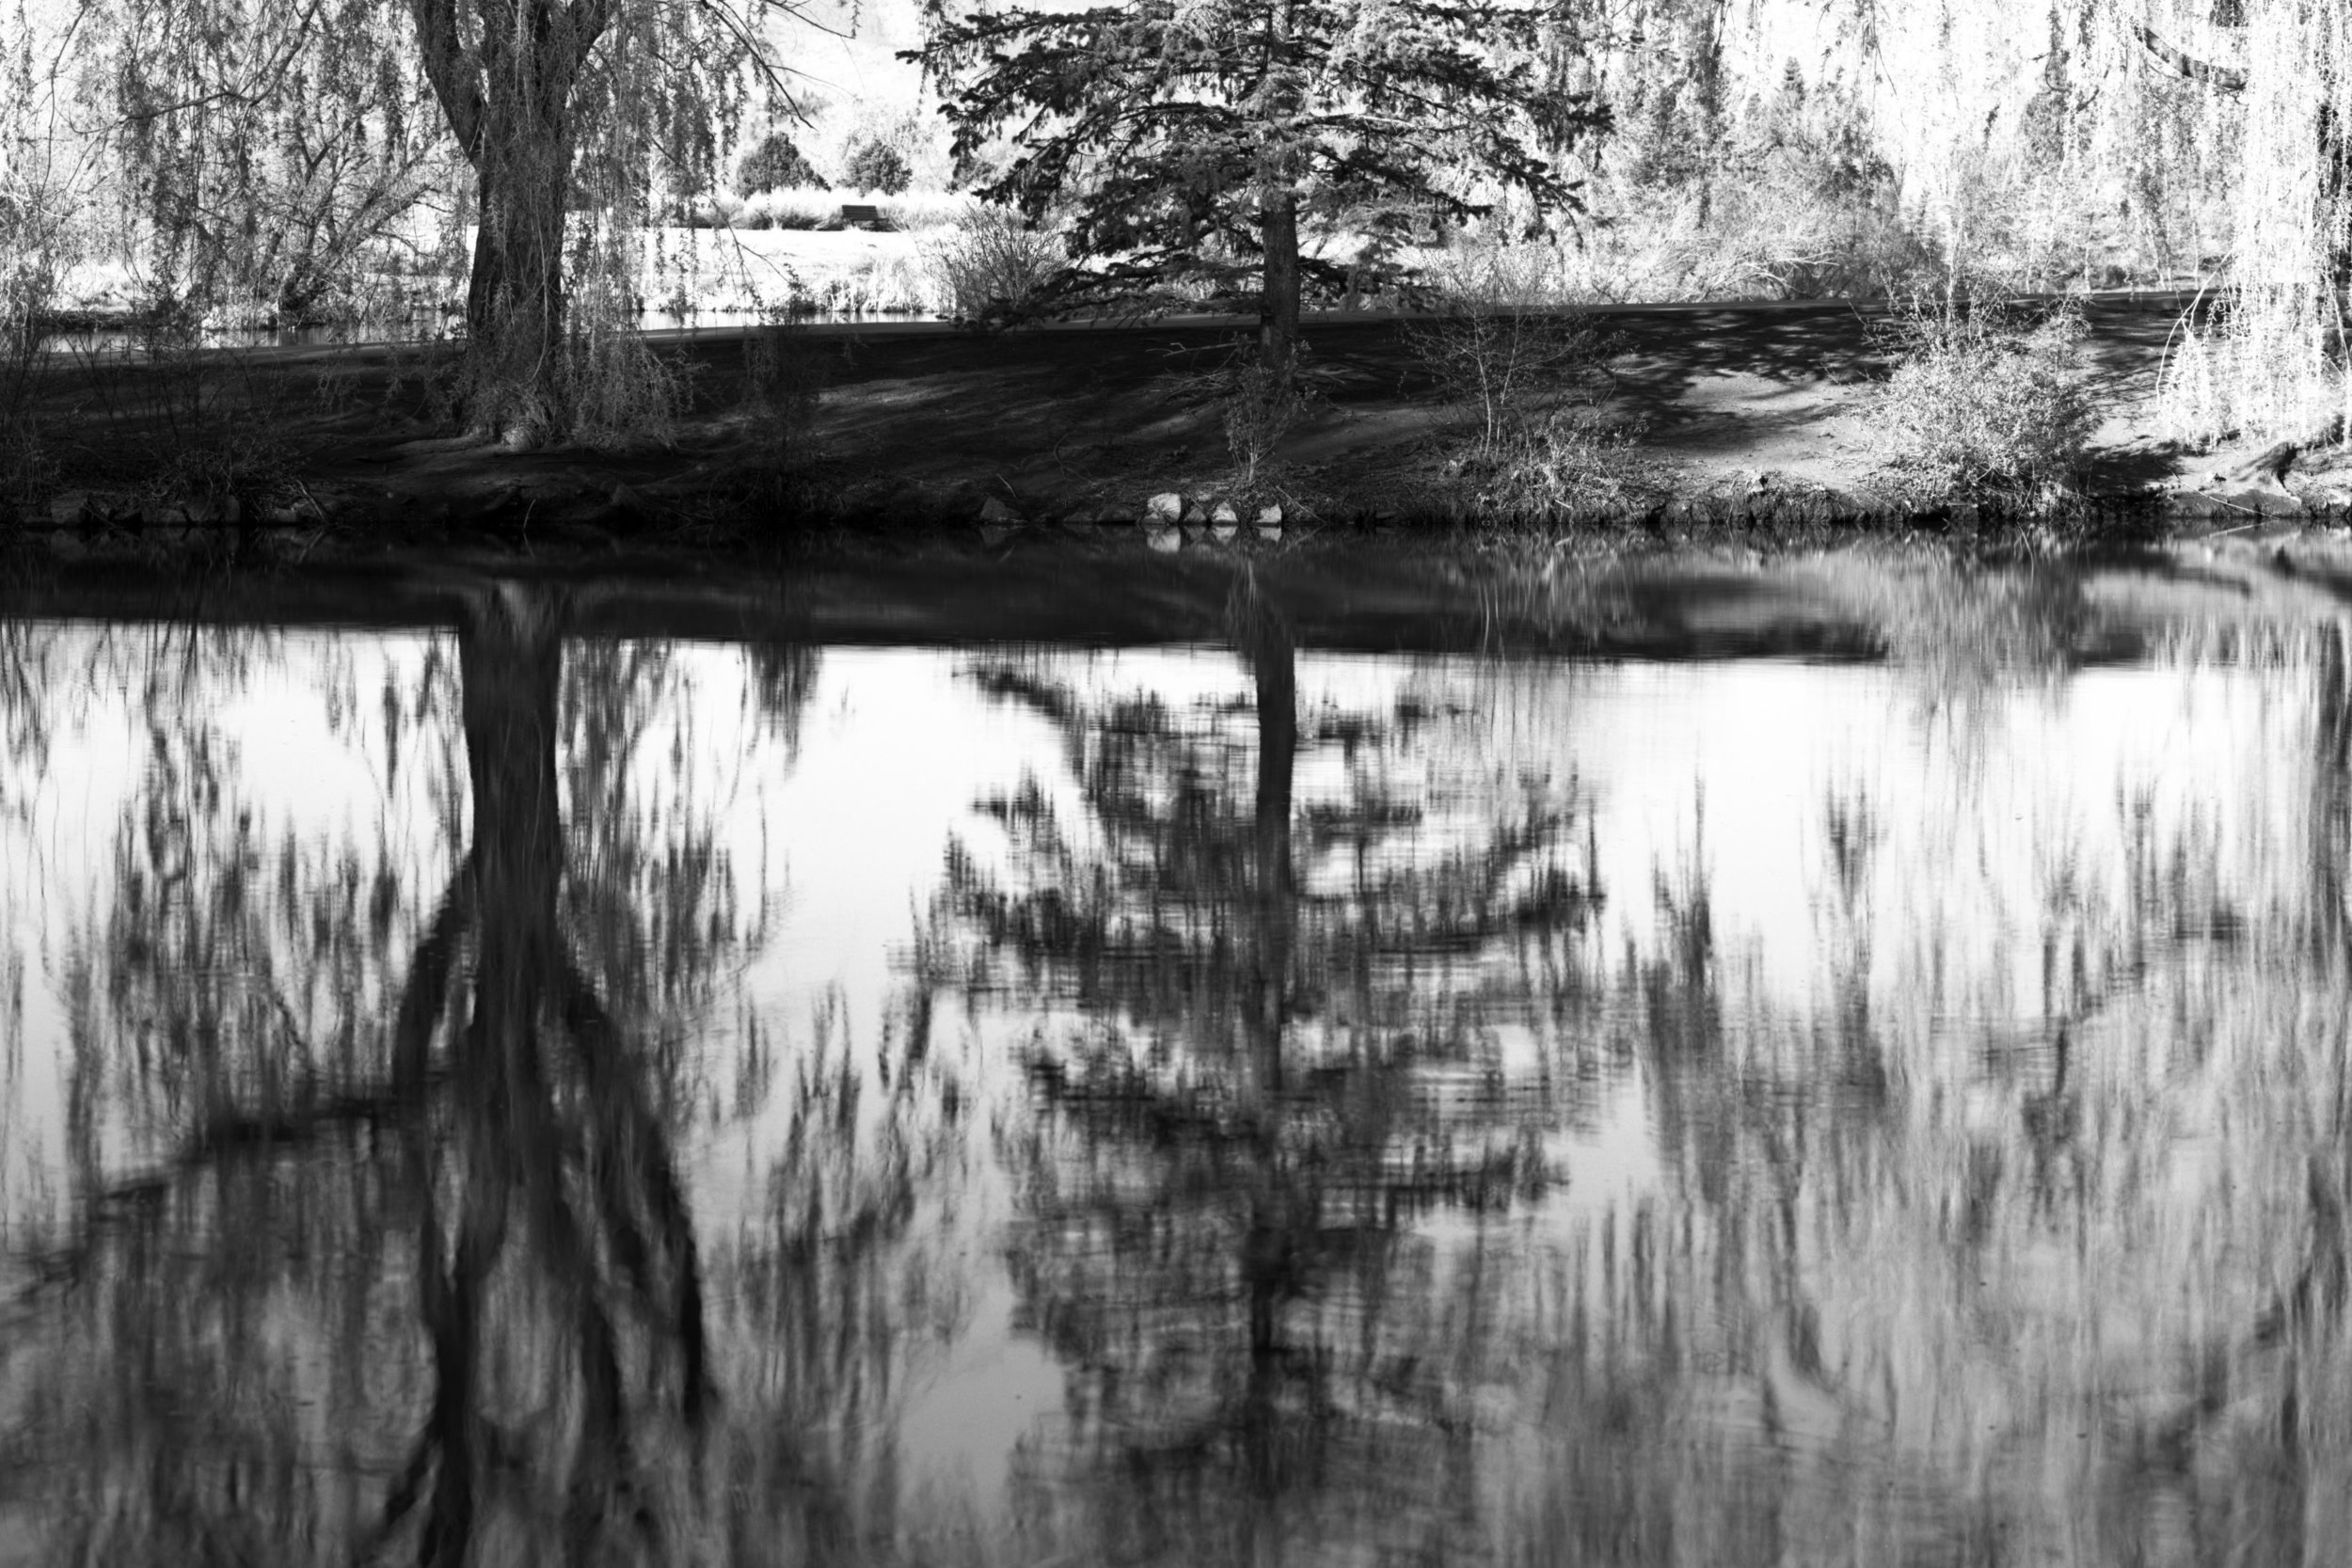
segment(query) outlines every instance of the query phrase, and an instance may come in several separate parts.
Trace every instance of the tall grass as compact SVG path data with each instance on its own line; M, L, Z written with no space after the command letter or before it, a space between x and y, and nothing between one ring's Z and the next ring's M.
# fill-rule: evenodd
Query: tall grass
M894 196L871 195L810 187L789 187L762 192L748 198L722 191L696 198L682 214L689 226L705 229L785 230L818 230L839 226L840 208L850 204L873 206L885 229L924 233L957 224L978 205L971 197L948 193L910 191Z

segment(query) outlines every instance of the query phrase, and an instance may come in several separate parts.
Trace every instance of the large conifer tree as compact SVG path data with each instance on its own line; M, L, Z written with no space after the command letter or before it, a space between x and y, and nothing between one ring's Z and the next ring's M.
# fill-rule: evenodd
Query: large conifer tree
M1066 306L1138 296L1180 280L1232 288L1256 276L1265 368L1285 376L1296 347L1301 297L1333 297L1350 286L1349 265L1302 248L1301 232L1364 236L1356 273L1394 276L1397 247L1418 229L1464 223L1489 211L1499 189L1523 191L1538 216L1581 210L1555 159L1606 119L1588 97L1559 88L1557 62L1575 36L1565 5L1491 0L1142 0L1068 13L1023 9L959 14L946 0L925 0L929 46L915 55L942 93L960 178L1038 220L1064 203L1073 210L1069 244L1078 261L1062 293ZM985 154L1009 133L1010 157L991 167Z

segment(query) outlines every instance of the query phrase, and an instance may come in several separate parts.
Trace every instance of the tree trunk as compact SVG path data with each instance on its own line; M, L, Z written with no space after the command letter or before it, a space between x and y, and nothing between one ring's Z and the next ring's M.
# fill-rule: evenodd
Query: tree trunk
M1263 198L1263 287L1260 312L1262 365L1285 387L1296 359L1299 340L1300 279L1295 192L1286 187L1269 193Z
M476 171L479 225L466 309L469 340L461 386L466 420L473 432L520 447L535 446L561 431L564 407L563 264L565 208L574 154L570 98L582 63L609 19L602 0L486 0L479 44L469 46L458 23L457 0L409 0L423 64L456 140Z
M564 206L573 166L568 102L576 66L571 51L541 44L511 59L497 58L509 51L485 49L493 77L514 84L513 90L489 98L477 157L479 227L468 298L467 421L475 432L521 449L541 444L562 426L563 392Z
M555 166L546 173L485 166L478 175L478 229L467 303L468 357L464 379L467 421L475 434L522 450L541 445L561 427L564 293L562 280L563 194L569 178L568 149L556 149L547 161Z

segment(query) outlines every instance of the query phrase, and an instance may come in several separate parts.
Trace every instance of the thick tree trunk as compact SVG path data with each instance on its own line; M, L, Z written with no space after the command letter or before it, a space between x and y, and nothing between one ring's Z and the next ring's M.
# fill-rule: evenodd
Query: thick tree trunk
M519 447L535 446L561 431L564 407L563 263L565 205L574 157L570 100L582 62L609 19L603 0L486 0L480 42L469 46L458 23L456 0L408 0L425 69L454 135L476 171L479 225L466 311L469 339L462 386L465 416L472 431Z
M494 1051L525 1050L564 972L565 956L556 921L563 858L556 771L561 606L543 591L501 583L488 597L459 640L465 733L472 790L475 891L481 929L477 1011L491 1022Z
M465 376L467 420L475 434L519 448L540 446L561 427L564 404L562 378L564 303L562 274L564 229L563 198L569 175L568 149L542 149L552 170L485 167L478 176L479 225L467 302L468 360Z
M1295 193L1286 188L1267 193L1263 202L1263 287L1261 307L1261 361L1265 370L1286 385L1295 362L1299 343L1300 281L1296 199Z
M493 68L516 87L488 103L477 158L479 227L468 299L467 417L473 431L520 448L540 445L562 427L563 394L564 206L573 168L567 104L575 69L564 52L541 47L521 60L494 62Z

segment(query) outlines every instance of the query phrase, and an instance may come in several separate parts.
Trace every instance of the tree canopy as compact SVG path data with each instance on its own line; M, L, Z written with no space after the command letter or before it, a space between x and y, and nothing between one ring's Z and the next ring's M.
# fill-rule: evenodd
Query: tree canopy
M423 199L443 198L444 233L470 246L461 406L475 431L528 445L564 433L583 393L579 382L613 362L581 351L581 339L609 325L630 325L656 166L712 184L721 150L749 111L790 112L786 62L768 24L778 17L817 17L816 0L91 0L77 25L82 97L103 109L100 134L120 172L117 196L161 293L186 297L228 281L299 309L351 245L383 238Z
M1246 293L1256 275L1267 367L1279 370L1295 352L1301 298L1337 298L1367 280L1399 277L1398 247L1414 233L1486 215L1501 189L1523 192L1538 217L1579 211L1578 193L1556 161L1579 139L1606 126L1591 97L1561 85L1555 58L1570 39L1564 7L1487 0L1138 0L1068 13L1022 8L959 15L947 0L926 0L927 48L910 53L942 94L958 174L986 199L1016 205L1033 222L1066 205L1073 266L1059 297L1063 307L1152 295L1187 285L1215 294ZM1311 239L1357 241L1352 256L1301 246L1302 225Z

